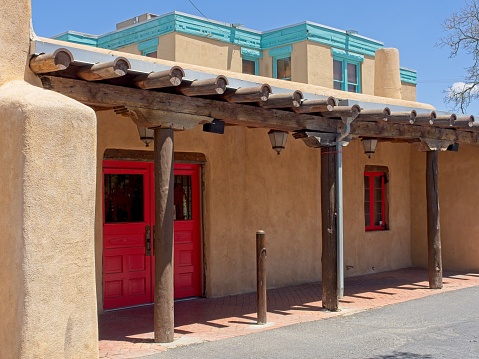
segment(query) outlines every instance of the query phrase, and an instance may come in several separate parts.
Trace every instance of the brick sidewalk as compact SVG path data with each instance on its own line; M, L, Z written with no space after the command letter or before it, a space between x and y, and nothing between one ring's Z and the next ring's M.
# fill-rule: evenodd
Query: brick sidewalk
M153 342L153 305L110 312L99 315L100 348L100 358L136 358L167 350L177 346L222 339L243 335L302 322L306 322L355 313L361 311L424 297L453 290L479 285L479 274L444 271L444 289L431 291L428 287L428 274L426 269L409 268L399 270L349 278L345 278L345 296L340 301L340 312L329 312L322 309L321 296L321 283L317 282L282 288L268 290L268 324L261 326L256 325L256 293L252 293L213 299L197 299L186 301L175 302L175 342L170 344L157 344Z

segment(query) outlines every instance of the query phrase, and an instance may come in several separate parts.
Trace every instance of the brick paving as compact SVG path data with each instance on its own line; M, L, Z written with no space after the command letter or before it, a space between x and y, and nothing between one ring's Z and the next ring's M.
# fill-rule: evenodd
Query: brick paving
M420 298L440 293L479 285L479 274L447 271L444 272L444 289L431 291L428 287L428 274L426 269L409 268L392 271L372 274L345 279L345 295L340 301L340 312L331 312L323 310L321 300L321 283L318 282L268 290L268 325L256 325L256 293L250 293L211 299L202 298L175 302L175 342L168 344L158 344L153 342L153 305L108 312L99 316L99 327L100 337L99 346L100 358L116 359L137 358L163 351L179 346L234 337L294 324L355 313L361 311Z

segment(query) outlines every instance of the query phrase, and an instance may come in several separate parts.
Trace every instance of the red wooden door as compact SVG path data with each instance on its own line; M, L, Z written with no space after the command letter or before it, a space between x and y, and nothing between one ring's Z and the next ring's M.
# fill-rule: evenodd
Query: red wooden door
M152 229L150 196L151 188L151 165L147 163L137 163L118 161L104 161L103 179L104 199L103 222L103 275L104 309L131 306L152 302L152 257L147 255L147 235Z
M110 309L154 302L154 269L153 245L154 211L154 191L153 164L145 162L104 161L103 179L104 183L103 243L103 269L104 309ZM175 164L174 191L175 215L174 232L174 277L175 299L202 295L202 281L200 223L200 182L198 165Z
M200 193L199 188L200 182L198 165L194 165L176 164L174 172L174 199L175 211L174 234L174 284L175 298L182 298L196 296L200 296L202 293L201 277L202 278L201 268L200 225Z

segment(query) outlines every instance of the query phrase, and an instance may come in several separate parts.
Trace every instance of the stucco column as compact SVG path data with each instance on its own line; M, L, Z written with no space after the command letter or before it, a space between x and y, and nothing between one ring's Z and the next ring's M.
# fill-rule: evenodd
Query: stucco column
M5 0L0 3L0 42L2 49L0 57L0 184L2 191L0 198L0 234L0 358L98 358L98 337L94 267L94 220L96 157L96 117L93 110L64 96L36 87L26 82L35 83L35 76L27 69L30 32L30 1Z
M400 75L400 70L399 51L394 48L384 48L376 51L375 56L375 66L374 89L374 95L379 96L397 99L402 99L402 89Z

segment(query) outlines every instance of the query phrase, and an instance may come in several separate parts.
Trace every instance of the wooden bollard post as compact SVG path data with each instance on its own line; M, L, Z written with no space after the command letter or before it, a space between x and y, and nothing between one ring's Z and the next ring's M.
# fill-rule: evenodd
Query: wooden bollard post
M256 246L257 268L257 324L267 324L267 290L266 281L266 256L265 239L265 235L264 231L260 230L256 232Z

